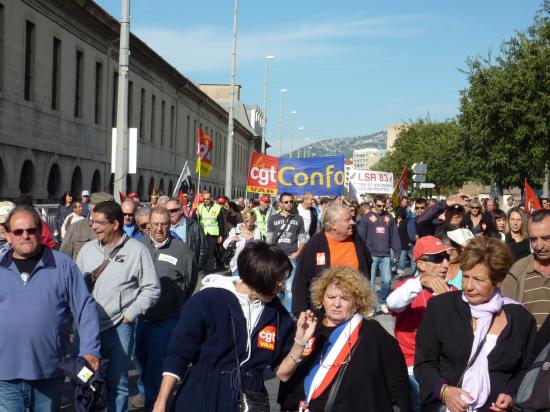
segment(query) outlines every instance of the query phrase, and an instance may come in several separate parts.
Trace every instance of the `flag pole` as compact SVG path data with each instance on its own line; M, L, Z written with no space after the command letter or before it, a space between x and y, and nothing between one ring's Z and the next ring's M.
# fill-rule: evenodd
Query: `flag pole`
M179 191L179 189L183 179L183 174L186 169L186 168L188 165L188 161L186 160L178 179L174 189L173 195L171 196L176 197Z

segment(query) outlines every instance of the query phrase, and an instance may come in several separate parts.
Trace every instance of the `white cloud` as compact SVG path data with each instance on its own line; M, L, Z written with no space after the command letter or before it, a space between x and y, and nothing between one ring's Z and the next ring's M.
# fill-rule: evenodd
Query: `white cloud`
M419 27L428 17L420 15L406 15L352 20L339 22L309 22L293 27L255 32L247 32L245 28L239 26L238 43L238 64L245 64L250 61L257 61L267 54L274 54L279 59L289 60L314 58L319 59L330 58L353 54L359 46L363 50L368 45L360 40L388 38L392 39L407 38L419 35L423 30ZM227 69L230 61L232 33L228 30L210 26L193 27L180 30L143 26L136 28L135 33L158 53L184 73ZM372 43L373 49L377 45ZM359 40L354 42L349 40Z

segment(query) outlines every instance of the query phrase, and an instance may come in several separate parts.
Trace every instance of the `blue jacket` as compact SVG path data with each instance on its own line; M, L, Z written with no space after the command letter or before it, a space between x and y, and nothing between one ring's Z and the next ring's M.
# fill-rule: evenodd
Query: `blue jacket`
M245 359L247 338L246 322L238 298L230 291L220 288L208 288L192 296L185 304L178 322L168 346L163 371L184 378L188 367L192 364L190 371L175 401L176 411L196 412L219 411L238 411L237 395L238 391L237 366L232 324L235 328L238 356L241 361ZM277 299L266 304L251 337L251 358L241 366L243 379L242 386L253 391L266 392L263 380L263 370L268 366L276 368L292 347L294 334L294 325L288 313ZM266 340L273 344L272 349L259 347ZM275 333L275 342L265 335Z
M376 212L372 211L363 216L358 226L358 232L365 242L371 255L378 257L390 256L390 248L394 250L395 256L399 256L401 248L397 226L393 217L385 211L380 215Z
M98 316L95 302L89 293L82 274L74 262L65 255L44 247L43 256L33 271L26 285L22 282L20 273L12 258L13 250L5 254L0 261L0 380L24 379L31 380L56 377L63 375L58 368L59 363L67 353L69 328L74 317L80 337L80 355L91 354L100 357L99 328Z

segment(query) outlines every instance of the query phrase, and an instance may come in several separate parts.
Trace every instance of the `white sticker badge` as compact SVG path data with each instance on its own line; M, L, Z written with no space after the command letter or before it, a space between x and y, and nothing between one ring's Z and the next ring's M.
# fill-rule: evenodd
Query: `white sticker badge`
M178 259L174 257L164 254L160 253L157 260L167 262L173 265L176 265L178 261Z

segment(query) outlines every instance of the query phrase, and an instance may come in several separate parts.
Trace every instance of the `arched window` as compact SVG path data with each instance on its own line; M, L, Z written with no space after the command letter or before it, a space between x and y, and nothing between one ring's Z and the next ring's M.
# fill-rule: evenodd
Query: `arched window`
M139 198L142 199L144 198L144 192L143 194L144 188L144 181L143 176L140 175L138 181L137 189L137 193Z
M102 190L101 181L101 176L100 171L96 169L94 172L92 179L91 188L90 187L91 193L95 193L100 191Z
M22 194L30 193L32 194L34 188L35 180L35 168L33 163L29 160L25 160L22 167L21 172L19 185L19 189Z
M76 166L73 172L73 173L71 181L71 189L70 189L73 194L78 197L82 190L82 173L80 167Z
M51 167L48 176L47 186L48 196L48 200L56 200L59 198L60 194L61 175L59 166L55 162Z

